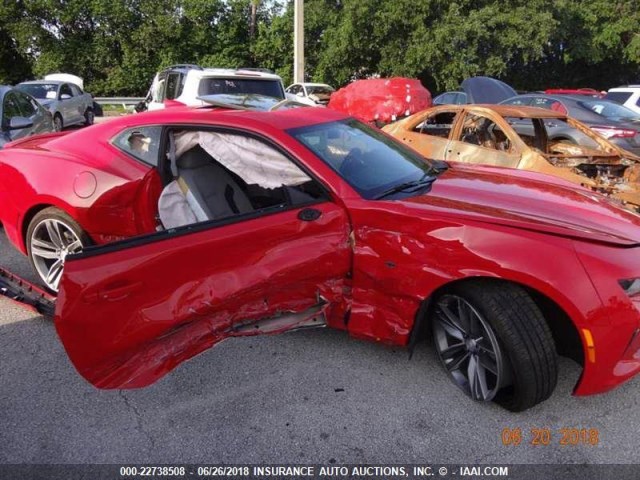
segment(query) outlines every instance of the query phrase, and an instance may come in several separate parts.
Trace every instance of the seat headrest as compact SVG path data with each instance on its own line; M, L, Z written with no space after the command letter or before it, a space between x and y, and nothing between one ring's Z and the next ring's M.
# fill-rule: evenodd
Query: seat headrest
M213 164L212 163L212 157L203 149L198 144L183 154L177 159L176 164L178 169L194 169Z

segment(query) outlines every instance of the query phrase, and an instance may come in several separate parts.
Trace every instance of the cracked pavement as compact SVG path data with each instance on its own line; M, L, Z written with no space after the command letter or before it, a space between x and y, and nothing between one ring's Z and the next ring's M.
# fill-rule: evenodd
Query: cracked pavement
M577 398L569 395L581 372L577 364L561 358L559 385L550 400L526 412L514 415L492 404L478 404L466 399L445 376L431 347L421 344L409 362L407 351L355 340L341 332L323 329L272 336L231 339L183 364L155 385L142 390L100 391L87 384L71 366L50 322L4 299L0 303L0 463L267 463L534 463L636 463L640 412L639 378L605 395ZM559 446L561 428L599 428L599 445ZM28 262L7 244L4 234L0 234L0 264L19 274L33 278ZM504 427L523 429L525 441L519 446L503 446L500 436ZM531 446L530 428L551 428L552 440L549 446Z

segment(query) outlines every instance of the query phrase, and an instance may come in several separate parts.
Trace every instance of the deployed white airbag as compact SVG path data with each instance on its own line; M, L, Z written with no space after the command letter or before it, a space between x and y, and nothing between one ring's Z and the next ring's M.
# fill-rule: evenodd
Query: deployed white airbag
M175 134L176 159L195 146L199 145L216 160L243 179L248 184L255 184L271 189L283 186L296 186L307 182L311 179L291 161L277 150L254 138L231 134L226 134L215 132L186 131Z

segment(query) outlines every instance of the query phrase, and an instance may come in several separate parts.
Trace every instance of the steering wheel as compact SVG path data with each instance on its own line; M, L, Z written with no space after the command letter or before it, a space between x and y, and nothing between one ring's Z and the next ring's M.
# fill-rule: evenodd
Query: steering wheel
M353 148L349 153L344 159L338 171L345 176L350 176L350 173L356 170L358 170L366 167L362 151L358 148Z

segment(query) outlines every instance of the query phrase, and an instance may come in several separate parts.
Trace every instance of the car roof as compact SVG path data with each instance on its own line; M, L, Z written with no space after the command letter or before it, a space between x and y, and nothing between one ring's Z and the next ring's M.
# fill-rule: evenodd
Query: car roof
M12 87L11 86L5 85L0 85L0 96L5 96L3 95L12 89Z
M232 77L277 80L281 80L281 77L276 74L250 70L235 69L227 68L205 68L201 69L189 69L187 73L201 78L213 76L228 76Z
M128 115L95 125L91 128L74 130L62 135L56 134L38 144L57 151L70 152L78 149L83 143L71 141L71 137L87 137L107 141L124 130L140 127L164 125L180 126L211 126L239 128L248 127L283 130L348 119L347 115L330 109L309 107L268 112L260 111L233 110L213 107L171 107L163 109ZM33 137L38 142L38 136Z
M491 104L467 104L465 105L444 105L432 108L440 110L445 110L450 109L482 112L484 110L491 110L504 117L533 118L566 118L566 114L551 110L536 107L513 105Z

